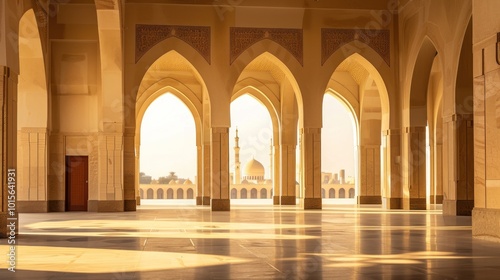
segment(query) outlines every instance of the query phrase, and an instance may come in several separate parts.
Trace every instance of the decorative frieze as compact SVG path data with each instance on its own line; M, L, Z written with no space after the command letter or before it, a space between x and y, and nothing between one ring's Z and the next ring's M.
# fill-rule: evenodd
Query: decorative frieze
M135 60L137 63L143 55L158 43L168 38L175 37L185 42L191 46L201 54L210 65L211 61L211 28L203 26L186 26L164 25L153 25L137 24L136 27Z
M369 46L379 54L386 63L390 66L390 30L360 29L339 29L323 28L322 31L322 66L332 54L343 46L355 40L363 43Z
M238 56L242 54L247 49L254 44L264 39L268 39L280 45L290 52L297 60L303 66L303 33L302 29L292 29L270 28L254 28L232 27L230 30L230 63L232 64Z

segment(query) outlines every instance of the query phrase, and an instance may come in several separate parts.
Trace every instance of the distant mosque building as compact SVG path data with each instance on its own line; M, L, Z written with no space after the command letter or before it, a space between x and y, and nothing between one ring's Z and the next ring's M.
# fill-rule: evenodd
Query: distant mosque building
M263 164L254 158L250 159L244 166L242 174L240 158L240 151L238 129L236 129L236 135L234 139L234 173L231 173L230 196L231 199L273 199L273 182L272 178L273 162L272 145L271 143L269 156L270 156L269 178L265 178L265 168ZM195 199L195 194L196 186L190 179L185 180L171 180L166 184L140 184L140 195L141 199ZM341 169L339 173L331 174L333 173L322 172L322 198L355 198L355 184L353 179L348 180L345 176L345 170ZM296 185L296 193L300 195L300 186L298 182Z

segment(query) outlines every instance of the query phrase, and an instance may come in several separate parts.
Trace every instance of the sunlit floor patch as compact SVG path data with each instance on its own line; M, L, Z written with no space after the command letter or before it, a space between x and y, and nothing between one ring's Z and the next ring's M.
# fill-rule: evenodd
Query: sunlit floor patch
M178 253L143 251L120 250L110 249L95 249L64 247L34 246L17 246L16 255L18 258L16 270L49 271L81 273L107 273L160 270L192 268L220 265L235 264L250 262L250 260L226 256L201 254ZM5 256L7 254L9 247L5 245L0 245L0 253ZM0 262L0 269L7 269L6 262Z
M466 256L459 256L455 253L451 252L429 251L423 252L414 252L399 254L383 254L379 255L361 254L330 254L326 253L308 254L305 255L321 257L323 260L323 265L327 267L364 267L373 266L381 264L398 265L419 264L429 260L445 260L468 259L475 259L486 258L479 256L470 257Z
M173 238L208 239L221 239L244 240L254 239L257 240L293 240L316 239L318 238L314 236L289 234L291 235L282 234L237 232L231 233L205 232L183 232L179 231L175 232L171 231L153 231L131 232L122 232L118 231L112 232L100 232L84 231L80 232L76 231L69 232L59 231L45 231L41 232L31 231L29 232L23 232L23 235L57 236L67 236L90 237L117 237L148 238Z

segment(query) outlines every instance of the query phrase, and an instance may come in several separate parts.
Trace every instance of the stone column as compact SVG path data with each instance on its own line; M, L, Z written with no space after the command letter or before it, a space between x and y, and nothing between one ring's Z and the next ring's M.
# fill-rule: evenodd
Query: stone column
M90 212L113 212L124 211L123 186L123 138L120 134L106 133L100 133L98 136L98 191L97 200L89 200L88 208Z
M304 170L305 198L304 199L304 209L322 209L321 182L321 128L305 128L301 130L302 138Z
M442 139L436 139L433 148L431 145L431 156L433 159L431 162L431 171L432 173L431 180L433 180L430 197L430 204L443 204L443 178L442 174L443 166L443 157L442 159L443 151L443 146Z
M203 153L203 145L197 145L197 175L195 183L196 185L196 205L203 205L203 199L202 201L203 191L203 160L204 162Z
M229 155L229 129L226 127L212 127L211 132L211 154L210 158L211 160L211 207L212 211L230 211L230 200Z
M465 215L470 216L474 205L474 175L473 146L473 116L468 113L463 115L454 115L443 118L443 131L446 140L444 146L445 150L444 159L446 163L445 167L448 171L444 173L443 177L445 182L443 192L444 196L443 203L443 215Z
M17 141L17 75L11 73L9 68L5 66L0 66L0 75L1 113L2 117L1 128L1 137L0 141L1 147L1 172L0 176L2 188L0 195L1 210L0 215L0 237L4 238L12 234L11 229L6 226L15 223L13 230L17 234L19 226L17 211L15 201L12 196L17 197L17 184L8 184L9 178L14 178L17 182L17 157L16 153Z
M17 207L19 212L49 212L48 194L47 185L47 128L23 128L19 131L18 140L18 169L20 173L17 182L18 188Z
M272 147L273 151L271 159L272 159L272 176L271 176L273 187L273 205L279 205L280 203L280 197L282 192L281 187L281 183L282 179L280 175L281 167L280 161L281 157L280 145L274 145L270 147Z
M140 156L140 144L135 147L134 134L133 129L130 129L130 133L127 128L123 138L124 143L123 160L123 179L124 199L124 211L135 211L137 205L141 205L140 204L139 179L137 174L141 171L135 168L138 167Z
M360 153L360 176L358 200L358 204L378 204L382 203L381 199L380 162L380 145L361 145L359 149Z
M403 192L403 209L412 210L426 210L426 126L414 126L412 127L407 127L405 133L406 140L408 145L407 148L407 159L405 168L408 176L405 181Z
M281 165L281 172L280 176L281 180L281 190L280 205L296 205L296 173L296 146L289 144L282 144L281 147L280 157Z
M403 194L402 190L401 157L401 134L399 129L391 129L383 132L384 144L383 142L384 150L384 169L383 182L384 194L382 198L382 204L385 209L402 209L402 200Z
M197 197L197 205L202 205L209 206L211 199L211 159L210 155L211 151L209 142L202 145L202 170L201 191Z

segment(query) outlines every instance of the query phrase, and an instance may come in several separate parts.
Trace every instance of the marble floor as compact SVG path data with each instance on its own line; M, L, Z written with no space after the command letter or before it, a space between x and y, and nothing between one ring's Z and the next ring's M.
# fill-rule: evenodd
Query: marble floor
M20 233L16 241L16 273L9 272L5 261L0 261L0 279L239 279L500 279L500 243L471 238L471 217L443 217L439 209L423 211L383 210L378 206L325 205L323 210L303 211L299 206L233 205L231 212L211 212L208 207L185 206L151 206L140 206L137 212L113 213L86 213L78 212L64 213L20 214ZM1 239L0 252L5 257L9 249L6 239Z

